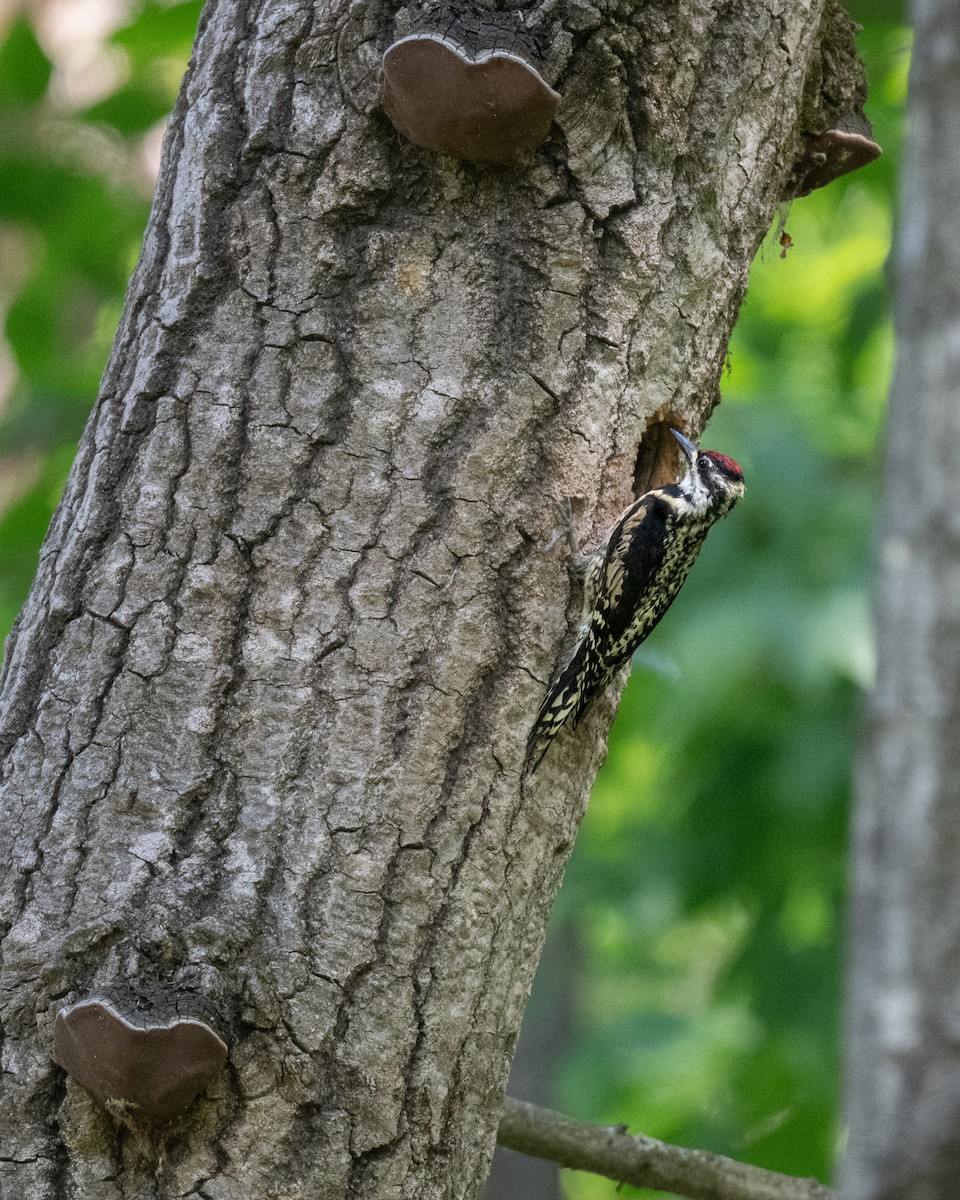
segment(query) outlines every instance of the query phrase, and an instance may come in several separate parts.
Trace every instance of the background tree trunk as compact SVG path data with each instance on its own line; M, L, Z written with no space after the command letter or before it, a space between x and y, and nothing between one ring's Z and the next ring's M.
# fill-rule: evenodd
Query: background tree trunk
M633 493L676 470L665 423L698 432L716 402L728 338L754 252L787 185L802 129L817 125L826 50L850 43L844 17L817 2L759 2L536 7L563 105L548 145L520 167L478 170L402 143L377 107L379 64L394 23L388 4L211 3L167 138L154 211L98 403L43 551L35 586L7 646L0 725L3 764L1 1195L26 1200L59 1196L468 1197L486 1172L503 1084L550 906L600 754L609 703L553 752L524 795L518 783L524 740L574 611L562 547L548 548L571 496L583 539L599 534ZM216 1007L230 1068L188 1123L166 1138L115 1122L50 1062L52 1025L60 1007L131 981L139 994Z
M855 1200L953 1200L960 1182L960 1044L957 1027L960 930L960 480L956 464L960 439L960 141L960 10L948 0L930 0L911 6L916 36L908 99L911 124L903 175L902 218L897 255L897 364L891 396L885 518L876 605L878 674L865 729L854 845L854 905L847 1083L850 1145L843 1176L845 1195Z

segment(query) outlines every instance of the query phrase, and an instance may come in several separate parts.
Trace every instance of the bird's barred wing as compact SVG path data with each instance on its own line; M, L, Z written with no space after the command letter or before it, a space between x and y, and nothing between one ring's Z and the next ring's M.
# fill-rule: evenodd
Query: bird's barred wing
M585 600L584 617L578 642L570 659L549 689L528 737L525 772L534 771L553 739L565 724L574 727L615 669L632 653L632 646L622 658L611 654L612 649L629 636L632 619L638 608L648 602L664 560L673 512L669 501L649 492L619 516L604 543L594 552L584 583Z
M663 567L675 517L670 497L661 491L646 494L622 513L615 524L605 544L605 552L597 568L591 605L590 622L597 640L609 646L617 645L628 635L638 616L642 617L658 592L657 579Z
M524 770L525 774L535 771L551 742L567 722L574 726L587 705L596 693L601 682L589 668L598 661L593 654L588 634L576 646L570 659L548 691L528 736Z

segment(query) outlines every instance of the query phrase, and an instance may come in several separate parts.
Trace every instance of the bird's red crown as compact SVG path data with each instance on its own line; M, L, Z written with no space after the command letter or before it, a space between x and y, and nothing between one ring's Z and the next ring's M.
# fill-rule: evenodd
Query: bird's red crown
M703 452L710 456L726 473L736 479L743 479L743 473L742 469L737 462L730 457L714 450Z

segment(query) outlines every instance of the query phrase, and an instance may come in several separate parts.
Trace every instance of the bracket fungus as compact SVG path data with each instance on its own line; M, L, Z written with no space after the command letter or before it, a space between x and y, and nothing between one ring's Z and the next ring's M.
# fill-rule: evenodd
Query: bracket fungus
M474 55L437 33L415 33L396 40L384 53L382 96L383 107L398 132L416 145L480 164L504 164L537 147L546 139L561 99L528 60L517 53L487 48Z
M138 1118L151 1123L165 1123L180 1115L221 1071L228 1053L226 1044L211 1026L195 1017L177 1017L169 1021L141 1024L133 1022L104 999L87 999L60 1010L54 1023L54 1058L74 1080L115 1114Z
M866 117L858 113L850 113L836 121L835 126L821 133L806 136L803 153L794 168L795 196L802 197L816 189L825 186L837 178L872 162L882 153L881 147L873 140L872 127Z

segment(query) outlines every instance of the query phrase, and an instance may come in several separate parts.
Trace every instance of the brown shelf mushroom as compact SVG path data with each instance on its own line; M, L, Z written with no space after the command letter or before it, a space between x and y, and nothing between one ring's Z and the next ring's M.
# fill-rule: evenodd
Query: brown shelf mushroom
M86 1000L60 1010L54 1024L54 1058L77 1083L114 1112L156 1123L166 1123L183 1112L222 1069L227 1056L227 1046L211 1026L195 1018L176 1018L168 1022L146 1026L134 1025L105 1000Z
M560 98L531 63L518 55L500 50L485 50L472 57L460 47L437 34L416 33L399 39L384 54L382 99L385 111L398 131L415 145L477 163L506 163L535 148L547 138Z
M819 134L807 136L804 151L794 170L794 176L797 181L795 195L800 197L828 184L837 178L870 163L882 153L881 147L873 140L871 124L862 114L851 113L837 121L835 127Z

